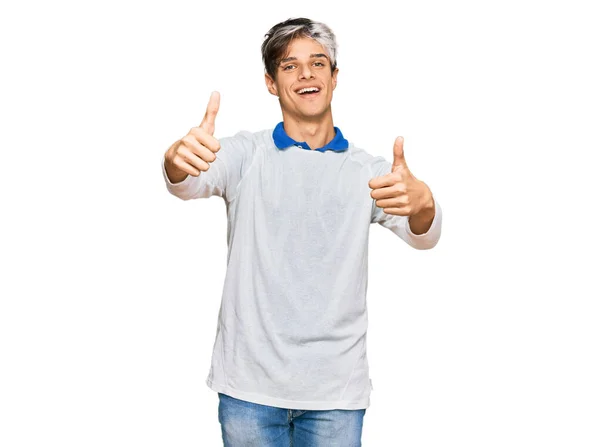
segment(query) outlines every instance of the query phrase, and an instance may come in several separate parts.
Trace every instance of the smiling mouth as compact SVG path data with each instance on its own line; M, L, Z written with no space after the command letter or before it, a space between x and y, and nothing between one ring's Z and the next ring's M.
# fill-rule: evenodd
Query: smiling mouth
M304 88L296 91L296 93L300 96L308 98L316 97L321 91L320 89L315 87L310 87L312 88Z

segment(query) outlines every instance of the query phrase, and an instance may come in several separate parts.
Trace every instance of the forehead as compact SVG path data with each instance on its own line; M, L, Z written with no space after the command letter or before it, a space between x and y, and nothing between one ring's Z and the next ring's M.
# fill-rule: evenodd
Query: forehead
M288 46L287 50L282 57L282 59L286 58L293 57L300 59L308 59L311 54L316 54L320 53L324 54L328 54L325 48L319 43L315 40L311 38L302 37L293 39Z

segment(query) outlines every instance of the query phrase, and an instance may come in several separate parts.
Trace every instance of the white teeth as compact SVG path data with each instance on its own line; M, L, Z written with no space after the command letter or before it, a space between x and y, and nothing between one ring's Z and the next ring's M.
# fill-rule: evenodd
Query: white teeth
M297 93L301 94L305 92L311 91L318 92L319 90L318 88L314 87L310 87L308 88L304 88L298 91Z

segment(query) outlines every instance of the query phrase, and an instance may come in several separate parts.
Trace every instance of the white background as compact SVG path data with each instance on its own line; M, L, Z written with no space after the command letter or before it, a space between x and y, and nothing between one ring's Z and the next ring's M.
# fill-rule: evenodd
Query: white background
M600 295L597 278L599 263L597 154L600 147L599 30L590 2L505 1L501 2L331 2L306 0L302 2L21 2L4 3L0 10L1 61L1 171L0 446L220 446L216 394L206 386L226 265L226 221L224 201L218 197L186 203L168 194L160 170L160 158L169 145L201 121L211 90L222 92L215 137L273 127L282 118L278 103L265 87L259 46L270 27L286 18L304 16L327 23L338 36L340 73L333 101L334 122L351 142L391 161L394 137L404 135L406 160L413 173L431 187L444 212L442 239L433 250L417 251L380 225L372 225L369 258L369 320L368 353L374 389L364 422L363 446L487 446L600 446Z

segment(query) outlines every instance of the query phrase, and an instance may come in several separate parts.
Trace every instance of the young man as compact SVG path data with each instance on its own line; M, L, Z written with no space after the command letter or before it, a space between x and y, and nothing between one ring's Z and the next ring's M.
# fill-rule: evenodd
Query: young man
M427 185L413 176L404 159L402 137L397 138L393 146L393 164L380 156L376 157L348 142L332 120L331 99L337 83L336 40L331 30L324 24L301 18L278 23L269 31L262 46L266 85L270 93L278 97L284 119L276 127L253 133L246 131L218 140L213 137L215 119L219 106L219 94L213 92L203 122L166 151L162 170L169 192L185 200L219 195L225 200L228 220L228 246L227 269L210 370L205 383L219 395L219 417L225 446L266 446L358 446L371 389L366 351L367 311L367 250L370 223L380 223L416 249L434 248L441 235L441 209Z

